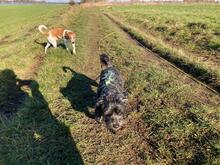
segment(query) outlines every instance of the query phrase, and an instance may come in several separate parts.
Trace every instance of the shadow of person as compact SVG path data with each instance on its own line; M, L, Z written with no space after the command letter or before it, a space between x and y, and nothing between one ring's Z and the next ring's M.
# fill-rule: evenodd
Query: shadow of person
M1 71L1 77L7 76L12 77L11 84L17 84L16 87L20 93L21 87L25 88L27 92L26 95L25 100L21 107L20 106L19 114L14 117L12 121L8 121L7 124L2 125L0 124L1 135L0 150L0 162L4 164L17 164L19 161L19 164L55 164L59 165L60 164L64 165L68 164L79 165L84 165L82 158L71 135L68 127L53 116L47 102L42 94L39 89L39 84L34 80L16 80L14 72L10 70L6 70L2 73Z
M21 88L18 83L19 81L13 71L9 69L5 69L5 70L0 71L0 116L5 118L9 118L10 117L15 113L16 113L19 107L22 103L23 102L25 97L28 94L21 90Z
M46 160L52 164L69 164L80 165L84 164L80 154L72 138L70 133L69 128L62 123L60 122L52 115L47 102L42 94L39 90L39 86L37 82L33 80L26 80L24 81L20 81L21 85L26 85L30 87L32 97L29 98L29 102L31 102L30 107L27 109L29 110L26 115L26 117L28 117L30 112L34 117L30 119L30 122L35 123L35 136L36 136L37 135L42 137L40 141L39 142L40 146L44 148L40 150L39 149L39 154L44 155L44 154L48 156ZM35 141L37 140L36 137L35 137ZM42 138L44 139L46 140L42 140Z
M95 104L95 99L96 93L92 90L92 86L97 87L98 85L95 80L93 80L83 74L75 72L71 68L67 67L63 67L64 72L67 72L67 70L71 71L72 75L72 77L65 88L60 88L60 91L63 95L65 97L69 100L73 109L77 111L85 113L86 116L90 118L94 118L94 114L93 114L89 112L89 108L94 108Z

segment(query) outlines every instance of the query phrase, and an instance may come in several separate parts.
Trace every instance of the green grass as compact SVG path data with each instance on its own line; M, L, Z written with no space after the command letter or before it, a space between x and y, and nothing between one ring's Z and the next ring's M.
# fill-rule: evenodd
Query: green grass
M61 9L63 10L65 5L43 5L45 6L39 5L33 5L31 8L30 5L14 5L12 6L0 6L0 11L1 13L0 18L1 24L0 26L1 30L0 34L2 38L3 37L9 35L16 35L18 38L17 34L21 33L21 30L28 30L27 27L33 26L33 28L37 28L35 27L39 22L43 23L50 18L56 17L56 15L58 15L62 13Z
M60 26L59 22L56 22L56 19L60 17L61 13L67 8L67 6L61 5L30 5L18 6L14 6L0 6L0 14L1 12L0 19L1 23L0 28L1 28L0 35L0 68L1 70L6 68L14 70L17 75L21 78L23 77L29 65L33 63L33 59L35 59L37 55L42 54L39 50L38 52L40 46L33 41L37 40L41 42L39 39L41 35L37 29L38 24L45 24L49 26L53 25L56 26Z
M69 127L55 117L55 110L52 111L49 105L50 98L58 97L56 93L60 94L56 82L60 73L63 73L62 68L63 65L72 63L76 60L63 49L57 51L50 49L48 52L48 56L44 62L44 66L39 74L39 79L33 80L28 80L24 79L25 75L22 77L23 74L19 74L18 69L27 70L26 74L30 68L36 69L28 66L33 65L36 59L31 55L42 54L44 49L41 45L34 43L34 39L42 40L45 40L44 36L39 35L36 29L28 38L23 38L23 42L17 42L19 49L23 44L25 47L23 56L16 54L1 62L8 66L1 70L1 78L0 83L5 86L3 89L1 85L1 102L4 107L13 103L12 107L17 109L18 113L8 120L3 120L0 124L1 130L0 155L0 164L78 164L82 164L82 160L75 143L70 134ZM49 9L45 6L37 6L38 10L35 10L36 13L39 10L44 11L45 22L41 19L42 16L38 17L36 24L42 23L49 23L53 26L58 26L56 21L53 17L61 19L60 24L64 24L67 26L73 27L74 26L66 23L66 18L74 18L75 15L80 16L79 12L72 14L72 9L60 16L60 10L65 10L66 6L53 6ZM15 100L22 101L19 95L25 95L25 101L19 104ZM35 6L27 6L28 11L31 12L35 9ZM23 65L27 63L26 68L18 65L18 61ZM75 22L80 24L85 18L83 18ZM10 107L8 109L9 113L14 113ZM48 97L43 96L46 92ZM6 60L11 61L11 65ZM13 106L19 106L19 111L18 108ZM47 17L46 13L50 13ZM21 32L21 34L26 31L25 30ZM15 66L11 66L13 62ZM36 77L32 75L31 78ZM67 81L68 78L63 79ZM11 68L7 70L6 68ZM65 17L64 19L60 18Z
M219 81L220 77L219 66L219 56L220 42L218 33L220 25L218 20L219 12L219 6L210 4L194 5L172 5L137 5L118 7L118 6L110 8L105 12L110 12L115 17L120 19L119 21L127 31L149 48L175 64L194 76L219 90Z
M130 23L143 29L144 31L149 33L149 31L155 35L155 36L159 36L166 41L171 41L174 45L182 47L189 49L198 53L202 52L210 55L214 55L219 56L218 50L217 50L220 46L220 40L218 35L220 28L220 23L218 19L220 14L219 9L220 9L219 5L211 4L204 4L176 5L170 4L172 5L147 5L145 6L137 5L122 7L115 7L111 10L116 13L116 15Z
M218 121L209 115L214 110L216 115L220 105L213 106L204 106L202 101L194 98L199 89L190 87L190 86L182 83L179 77L172 72L162 71L160 66L154 63L143 64L146 62L140 61L141 51L131 46L125 46L126 44L122 35L118 34L109 38L103 45L108 45L107 50L111 56L114 62L120 70L125 72L127 79L127 87L129 92L130 100L132 100L137 104L136 109L131 109L132 113L131 118L138 120L143 126L135 129L141 138L149 145L147 149L139 151L140 156L146 164L164 164L168 164L172 163L181 164L193 164L197 163L202 164L214 164L219 162L218 155L219 142L218 138L219 134L217 130L219 125ZM137 115L134 111L139 111Z
M144 50L132 42L119 28L100 12L100 8L87 8L76 7L67 9L61 16L47 19L51 26L63 26L75 31L77 35L76 55L70 55L64 48L49 49L37 71L30 81L21 81L28 79L25 75L29 71L19 74L18 70L28 70L36 60L26 54L42 54L44 50L42 46L35 43L31 44L23 50L27 53L22 56L18 54L7 58L17 67L9 67L5 59L1 62L0 83L0 99L4 98L5 102L2 104L6 110L11 111L6 105L11 105L18 112L7 120L3 118L0 123L0 164L74 164L169 164L173 163L180 164L219 164L219 153L219 97L206 92L197 84L186 82L185 78L172 70L160 64L160 62L148 59ZM126 82L126 88L129 93L129 104L127 110L126 127L115 135L107 131L104 125L98 124L86 115L86 111L94 111L94 99L96 87L95 79L101 71L98 58L100 52L107 52L112 60L113 64L120 70ZM18 47L25 46L32 39L37 39L41 42L45 41L44 37L35 32L30 40L25 38L22 42L17 42ZM64 71L62 67L68 67L76 72ZM18 66L19 62L26 67ZM20 103L14 102L16 98ZM12 97L7 98L8 94ZM21 61L17 59L26 59Z

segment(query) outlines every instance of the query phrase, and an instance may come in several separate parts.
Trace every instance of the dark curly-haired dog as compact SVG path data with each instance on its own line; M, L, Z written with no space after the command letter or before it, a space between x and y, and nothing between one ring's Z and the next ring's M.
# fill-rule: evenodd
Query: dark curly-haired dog
M105 123L107 128L113 132L115 133L117 131L122 128L123 124L123 120L125 115L125 108L127 100L127 97L124 90L123 83L118 71L113 67L109 58L106 54L101 54L100 57L100 62L102 67L102 71L100 75L100 80L97 92L97 100L95 108L95 116L97 121L100 122L102 118Z

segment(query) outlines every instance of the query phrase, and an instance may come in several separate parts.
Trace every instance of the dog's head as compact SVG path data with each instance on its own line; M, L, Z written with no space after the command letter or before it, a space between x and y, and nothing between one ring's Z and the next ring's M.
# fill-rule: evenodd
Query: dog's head
M69 30L65 30L64 35L65 38L70 40L72 44L73 43L74 43L76 39L76 34L73 32Z
M108 67L112 67L111 61L110 60L107 54L104 53L100 55L100 61L102 69L104 69Z
M107 128L113 132L115 132L122 128L123 126L124 112L125 110L124 105L120 104L113 103L109 103L105 108L104 115L103 113L103 118Z
M99 103L99 108L102 113L103 120L105 123L107 128L114 133L119 130L123 127L125 115L126 101L125 99L119 98L121 99L116 101L114 100L109 100L105 99L100 102Z

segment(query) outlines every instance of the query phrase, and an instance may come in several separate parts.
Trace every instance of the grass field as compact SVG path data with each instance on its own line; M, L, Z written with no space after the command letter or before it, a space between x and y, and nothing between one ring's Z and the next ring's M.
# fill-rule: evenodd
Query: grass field
M145 6L141 5L119 6L113 7L108 9L112 15L120 19L120 22L125 23L127 27L130 26L138 28L132 32L140 40L145 40L146 45L155 51L171 61L189 73L194 75L194 76L219 90L220 78L220 40L219 34L220 30L220 23L218 18L220 14L220 6L214 4L204 5L192 4L178 5L173 4L169 5L151 5ZM145 33L145 37L143 37L143 33ZM138 37L139 35L143 38Z
M133 25L137 26L146 32L161 38L165 41L172 43L172 45L186 49L194 52L199 54L203 53L211 58L213 56L219 58L220 38L219 40L220 30L220 23L218 18L220 14L220 6L215 4L211 5L202 5L194 4L192 5L158 5L142 6L138 5L123 7L114 7L112 10L116 13L114 14Z
M0 164L4 165L13 164L63 164L79 165L84 164L210 164L220 164L219 150L220 146L219 135L220 128L219 121L219 112L220 108L219 97L154 56L150 51L146 51L135 42L110 19L103 14L103 12L119 17L121 14L115 15L114 11L125 11L129 6L117 7L85 7L81 6L71 7L59 5L30 5L28 6L20 6L0 7L0 12L10 10L17 11L10 14L13 20L6 20L0 14L0 19L5 23L0 25L6 32L0 32L0 114L2 118L0 122ZM94 112L94 98L96 94L97 83L96 79L101 70L99 63L99 55L103 52L107 52L112 60L113 64L119 69L126 83L126 88L129 94L129 103L127 109L126 127L116 134L109 133L103 124L98 124L93 119L86 115L87 111ZM76 55L72 55L61 47L56 49L50 48L47 55L43 55L45 39L36 29L38 24L45 24L51 27L59 26L74 30L77 34ZM12 22L16 25L11 28L7 28ZM69 68L67 72L63 71L64 67ZM140 9L145 10L146 5ZM23 17L30 14L31 16Z

